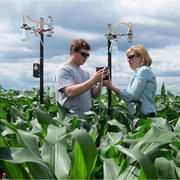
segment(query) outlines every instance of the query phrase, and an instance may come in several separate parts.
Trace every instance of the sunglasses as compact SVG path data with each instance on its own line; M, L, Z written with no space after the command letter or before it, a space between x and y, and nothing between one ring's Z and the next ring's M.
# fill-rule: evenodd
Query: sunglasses
M141 55L139 54L133 54L135 55L131 55L127 57L127 58L131 60L132 59L135 57L137 57Z
M78 52L84 57L89 57L90 55L90 54L83 52Z

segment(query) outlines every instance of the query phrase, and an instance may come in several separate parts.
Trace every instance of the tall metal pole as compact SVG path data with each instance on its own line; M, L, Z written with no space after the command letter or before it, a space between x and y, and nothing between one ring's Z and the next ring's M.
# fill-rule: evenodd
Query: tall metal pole
M111 81L112 79L112 72L111 74L112 69L111 58L112 56L110 55L112 55L110 51L111 44L111 40L108 39L108 65ZM108 107L109 115L111 115L111 109L110 111L111 105L111 91L112 90L108 89Z
M43 85L44 81L43 83L44 80L43 79L43 57L44 59L43 55L44 56L43 52L44 48L43 50L44 36L43 31L42 32L41 34L40 32L40 104L43 104L43 94L44 90ZM40 29L41 29L43 30L44 26L43 24L40 24ZM43 17L40 17L40 22L44 22L44 21Z
M112 69L111 59L112 55L110 50L111 44L111 24L109 24L107 25L108 31L107 37L108 41L108 65L111 81L112 79L112 71L111 73ZM111 91L112 90L108 89L108 112L110 116L111 114L111 108L110 110L111 106Z

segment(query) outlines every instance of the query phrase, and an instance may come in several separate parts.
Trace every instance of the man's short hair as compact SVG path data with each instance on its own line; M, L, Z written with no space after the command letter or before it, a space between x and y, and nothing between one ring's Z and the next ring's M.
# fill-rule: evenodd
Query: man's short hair
M74 39L76 40L72 40L70 47L70 53L71 55L71 51L74 50L76 52L78 52L82 49L90 50L90 45L83 39Z

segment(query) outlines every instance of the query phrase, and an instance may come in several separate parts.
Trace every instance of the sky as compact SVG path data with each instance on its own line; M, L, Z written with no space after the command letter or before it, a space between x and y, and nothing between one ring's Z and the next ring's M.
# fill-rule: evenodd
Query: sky
M131 23L133 28L133 36L132 43L128 43L126 35L118 39L118 51L112 54L112 80L113 84L121 89L126 89L133 74L133 72L129 67L126 56L126 50L132 46L138 44L143 45L148 51L152 59L152 70L156 76L158 88L156 93L159 94L163 83L165 84L165 88L175 94L180 91L180 66L178 62L180 55L180 25L179 21L180 17L179 8L180 10L180 4L178 0L150 0L146 1L142 0L50 0L52 1L44 0L0 0L0 81L0 85L7 89L30 90L35 87L39 87L39 78L34 78L32 74L33 72L33 63L38 63L40 56L40 39L38 34L33 32L27 31L28 37L26 41L22 41L22 34L23 14L25 14L34 20L40 21L40 17L44 17L44 22L48 23L48 16L53 17L53 33L52 37L47 37L47 32L44 33L44 87L49 86L54 86L54 79L55 71L59 65L68 60L69 56L69 47L72 40L78 38L85 39L91 46L91 54L86 63L81 67L89 71L91 77L98 66L108 66L108 61L107 40L105 36L107 32L107 24L111 24L112 30L116 23L122 22ZM128 26L119 23L115 30L116 34L128 33ZM40 25L32 21L25 17L25 23L30 27L34 26L38 28ZM43 27L47 30L47 25Z

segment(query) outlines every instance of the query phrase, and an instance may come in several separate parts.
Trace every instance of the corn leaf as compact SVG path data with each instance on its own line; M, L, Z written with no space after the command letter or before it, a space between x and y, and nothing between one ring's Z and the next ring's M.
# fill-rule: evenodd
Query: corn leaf
M161 179L179 179L180 177L179 178L176 172L175 165L172 160L170 161L169 161L166 159L162 157L161 158L157 158L155 162L156 165L158 170L158 177Z
M37 108L34 108L34 110L37 116L37 119L39 123L42 127L42 128L44 131L45 132L47 131L47 127L51 124L57 126L58 126L58 124L48 113L41 110Z
M103 169L104 179L116 179L118 176L120 169L120 168L116 163L114 159L112 158L109 159L105 158L102 157L103 162L104 161L103 165Z
M0 119L6 119L6 114L4 109L2 105L0 103Z
M78 130L77 128L74 132L72 132L73 137L76 139L75 149L74 149L72 165L71 170L70 177L74 179L74 178L79 179L89 179L94 168L97 157L97 150L95 145L92 139L86 130L82 129Z
M6 173L7 177L5 178L16 179L31 179L31 177L22 164L16 164L10 163L6 161L0 161L0 164L3 168Z
M55 173L58 178L66 179L69 178L70 164L71 162L66 149L66 143L64 138L66 133L66 129L63 127L56 127L52 125L51 124L48 128L47 133L42 149L42 158L48 163L51 168Z
M128 156L137 160L144 172L144 173L148 179L157 179L157 174L155 169L153 165L147 156L141 152L137 151L133 151L126 148L120 145L116 145L115 148L116 148L120 151L127 155ZM128 173L132 173L134 172L130 172Z

